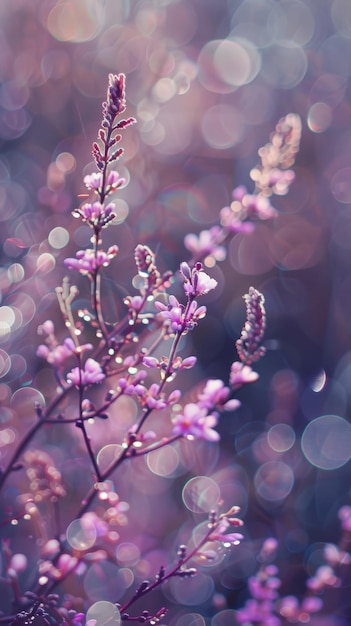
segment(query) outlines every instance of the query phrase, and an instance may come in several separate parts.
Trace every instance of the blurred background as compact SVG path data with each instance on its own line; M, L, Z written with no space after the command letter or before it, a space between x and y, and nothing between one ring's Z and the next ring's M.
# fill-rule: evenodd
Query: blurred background
M260 381L239 393L242 409L221 421L221 445L198 443L195 466L183 461L192 478L206 474L234 504L241 504L245 523L246 542L217 571L214 584L206 573L189 597L175 584L170 602L194 606L184 615L221 612L215 626L226 626L247 596L246 579L257 569L255 555L263 538L273 535L279 538L283 593L303 593L304 581L321 564L324 544L340 538L339 507L351 503L350 483L351 429L348 419L351 383L351 117L350 94L351 56L351 3L347 0L16 0L0 4L0 219L1 257L0 280L0 378L1 462L6 456L5 450L33 420L30 407L43 394L50 397L55 387L51 372L36 356L38 324L49 318L61 325L54 290L66 273L62 260L89 244L90 230L70 216L84 190L82 176L94 170L90 147L97 134L109 72L127 75L127 115L135 116L138 123L123 134L125 153L117 168L129 182L116 199L119 225L106 231L105 245L119 244L120 253L106 274L104 302L110 322L119 316L122 296L131 292L130 279L135 274L133 252L136 243L148 244L156 252L160 270L175 269L190 256L183 243L186 233L197 233L217 223L220 209L230 203L232 189L242 183L253 189L248 172L257 164L257 149L266 143L278 120L291 111L301 116L303 128L301 148L295 165L296 179L288 195L271 201L280 213L272 222L260 222L251 235L237 234L230 243L226 260L209 269L220 285L204 302L210 311L186 348L199 356L199 366L183 387L209 376L226 380L244 318L243 295L251 284L265 293L268 322L267 355L259 365ZM174 514L176 496L182 499L181 487L167 488L170 482L158 468L164 501ZM334 595L340 616L349 614L348 581ZM90 306L82 286L79 306ZM138 532L146 534L147 520ZM88 594L96 582L87 583Z

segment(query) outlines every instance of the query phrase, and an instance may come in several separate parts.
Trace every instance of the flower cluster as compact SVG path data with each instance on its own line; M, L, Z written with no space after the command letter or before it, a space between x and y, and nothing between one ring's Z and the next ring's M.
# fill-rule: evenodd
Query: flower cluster
M241 360L245 365L249 365L253 362L259 360L265 353L265 348L261 344L264 337L266 322L266 317L264 305L264 297L259 291L250 286L249 292L244 297L246 305L246 321L239 338L236 343L236 347Z
M135 614L128 613L132 606L170 579L192 579L205 561L208 568L215 553L219 561L229 549L236 549L244 539L238 505L221 512L228 494L216 493L211 503L202 504L208 494L185 486L183 500L200 498L190 511L209 512L208 520L194 529L187 546L181 542L169 565L159 563L154 574L143 551L152 551L156 543L151 526L155 514L147 509L148 536L143 547L127 525L138 517L130 487L141 493L144 468L158 476L158 465L170 460L169 476L181 475L172 466L171 445L181 473L192 463L182 465L181 454L191 440L219 441L222 413L230 421L232 413L242 406L235 392L260 377L251 367L266 353L263 345L266 321L263 294L252 286L244 296L247 317L236 345L238 356L232 363L226 381L214 376L197 383L195 387L178 385L178 379L200 375L196 357L189 352L189 337L208 312L200 300L219 286L209 268L226 257L227 238L252 231L255 220L273 219L277 213L269 201L272 194L285 195L293 179L292 165L300 140L299 120L293 114L280 121L268 144L260 150L261 164L250 173L256 189L250 194L244 186L234 188L232 204L221 211L220 224L184 238L192 259L181 262L178 271L159 272L155 254L146 243L137 244L134 253L137 274L131 282L136 292L124 293L112 316L104 314L114 294L105 299L100 277L117 255L119 249L112 239L117 207L112 200L126 182L113 167L124 151L119 145L123 130L135 122L134 118L118 119L126 108L124 74L110 75L102 122L92 152L97 170L82 179L90 197L72 213L91 230L90 246L64 261L66 267L81 274L80 281L89 285L90 301L78 296L78 288L65 278L56 291L66 335L58 339L53 322L46 319L37 330L43 339L36 352L54 371L55 389L49 401L36 407L36 420L18 445L0 477L0 487L20 473L23 458L30 486L16 500L24 520L41 529L37 549L38 561L25 581L28 588L23 592L21 575L28 572L28 559L7 545L6 575L0 582L12 589L14 613L4 624L96 626L94 599L104 594L109 578L116 580L107 605L112 614L100 618L117 624L120 619L155 625L167 614L163 605L151 611L135 609ZM318 602L279 597L278 567L269 562L276 547L273 538L265 543L259 558L262 564L258 574L249 578L248 585L252 598L237 613L237 623L280 625L278 614L293 622L317 609ZM52 450L61 437L74 459L84 451L72 481L80 481L79 498L73 497L71 484L64 485L66 467L59 451L52 455L28 446L40 430L42 440L47 432ZM345 551L328 550L326 567L308 580L311 592L338 583L337 567L348 560ZM105 250L103 236L108 226L112 244ZM350 513L345 509L342 514L343 526L349 529ZM176 280L180 282L178 297L169 291ZM51 525L44 523L50 509L53 519ZM71 426L72 430L65 441L63 433ZM15 528L17 517L8 522Z
M251 194L245 185L238 185L232 192L232 201L229 206L223 207L220 212L220 225L214 226L208 230L203 230L197 235L191 232L185 236L184 243L186 248L191 251L194 261L209 259L211 265L218 261L224 260L226 256L226 249L223 244L228 236L239 233L244 235L252 233L257 221L273 219L279 214L269 199L274 195L286 195L295 177L295 172L291 169L299 148L301 136L301 120L297 115L290 113L279 121L268 143L259 149L260 163L250 171L250 176L255 184L255 188Z

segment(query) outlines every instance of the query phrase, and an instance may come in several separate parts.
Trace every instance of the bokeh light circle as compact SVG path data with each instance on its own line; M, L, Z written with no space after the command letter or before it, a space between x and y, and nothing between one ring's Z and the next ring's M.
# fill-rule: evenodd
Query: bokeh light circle
M117 601L123 596L131 581L130 575L126 576L123 568L121 568L114 563L107 561L98 561L89 567L84 579L84 589L91 601L96 601L105 600L108 602L113 602ZM118 615L113 615L108 619L118 619ZM118 622L111 621L114 625ZM104 622L99 623L104 624Z
M69 232L64 228L59 226L52 229L49 234L48 239L50 246L56 249L60 249L65 247L69 240Z
M121 622L121 618L120 613L116 605L111 602L105 601L98 601L91 606L87 611L86 620L87 624L91 620L95 620L95 626L120 626Z
M76 550L83 551L88 549L92 547L95 543L97 536L97 531L95 526L91 520L82 518L73 520L69 525L66 532L66 538L71 547Z
M351 457L351 426L346 420L339 416L335 415L324 415L315 419L308 424L305 429L301 439L301 447L304 455L311 464L316 467L325 470L332 470L341 467L347 463Z
M29 418L30 419L35 417L35 412L36 406L43 408L45 407L45 399L42 393L38 390L34 388L30 387L24 387L18 389L12 394L11 401L11 407L17 414L20 417L24 420Z
M117 560L119 564L127 567L131 567L136 565L140 558L140 549L133 543L127 542L123 542L118 545L116 550L116 554Z
M278 461L267 461L266 463L262 464L255 474L254 481L256 490L259 496L265 500L272 502L280 502L288 496L294 484L294 474L292 468L284 462Z
M0 378L1 378L7 375L10 370L11 366L11 358L8 353L4 350L0 348Z
M219 612L211 618L211 626L233 626L236 624L235 615L235 611L231 609L226 609Z
M177 451L174 447L170 446L165 446L165 447L150 453L147 456L147 464L149 468L154 474L165 477L172 477L178 466L180 460L179 455Z
M176 623L176 626L205 626L206 622L203 616L197 613L186 613L179 618Z
M267 434L267 439L270 446L274 451L279 452L284 452L290 449L294 445L296 438L295 433L293 429L290 425L281 423L283 424L277 424L271 427Z
M260 69L261 64L259 52L255 46L246 39L240 37L221 41L215 50L213 57L213 61L219 77L226 83L234 87L238 87L249 83L256 77Z
M331 181L331 191L334 197L338 202L347 204L351 202L351 168L349 167L339 169L333 177Z
M216 149L227 149L237 144L243 136L245 128L241 114L235 107L225 104L216 104L206 110L202 121L201 128L203 136L207 143L212 147Z
M53 37L59 41L82 42L88 41L94 39L100 31L103 24L103 5L92 0L76 0L72 2L62 0L55 4L48 15L46 25L48 30Z
M174 598L179 604L188 606L199 605L207 601L212 595L214 588L213 578L199 571L196 576L187 580L186 583L183 579L175 578L171 579L170 584L172 594Z
M123 451L122 445L116 444L107 444L101 448L97 455L97 461L100 471L103 472L108 468L111 463L115 462L118 457L120 456Z
M185 505L191 512L198 513L208 512L214 508L215 508L220 498L220 490L216 482L210 478L205 476L198 476L189 480L183 488L182 498Z
M303 79L306 73L308 65L306 53L301 46L289 40L282 40L264 49L262 55L263 60L261 74L267 83L277 88L290 89L297 86Z

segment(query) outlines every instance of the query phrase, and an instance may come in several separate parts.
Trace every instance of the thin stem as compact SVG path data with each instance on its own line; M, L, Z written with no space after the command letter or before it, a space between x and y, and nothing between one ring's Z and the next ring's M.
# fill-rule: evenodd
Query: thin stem
M179 434L181 435L175 435L164 440L162 440L145 448L140 449L136 451L134 456L138 457L142 456L171 444L172 443L177 440L182 438L183 435Z
M97 464L96 458L91 446L91 442L86 430L85 421L83 418L82 406L83 398L84 387L80 379L79 392L79 419L76 423L82 431L85 444L96 475L96 478L100 483L101 477L99 468ZM80 378L81 380L81 369L79 365Z
M161 578L156 579L153 583L149 584L146 588L141 591L137 590L130 600L120 607L120 612L123 613L133 604L142 597L153 590L172 577L175 576L180 569L193 558L202 547L208 541L210 536L214 530L214 524L210 524L209 528L202 540L196 545L186 557L178 561L170 571Z

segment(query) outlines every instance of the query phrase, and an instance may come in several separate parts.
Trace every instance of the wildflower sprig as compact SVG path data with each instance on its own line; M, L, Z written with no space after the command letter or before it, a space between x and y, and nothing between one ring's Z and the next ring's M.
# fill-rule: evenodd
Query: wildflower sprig
M291 185L295 178L295 173L291 168L294 164L296 154L299 148L301 136L301 121L298 115L289 113L279 121L267 144L258 150L260 161L258 165L251 170L250 176L255 185L254 190L250 193L245 185L240 185L234 188L230 205L220 209L220 225L216 225L207 230L203 230L199 234L189 233L185 236L184 242L185 246L191 253L194 261L204 260L212 267L216 262L225 260L227 248L223 245L229 237L239 233L243 235L252 233L255 228L256 222L274 219L279 214L271 202L271 197L275 195L282 196L287 194Z
M116 561L115 553L108 548L120 538L114 526L127 523L125 506L120 502L114 487L121 466L182 439L204 439L215 443L220 437L216 429L221 412L235 410L241 403L232 395L240 386L259 378L250 365L264 353L262 346L265 324L262 294L251 287L246 297L247 319L237 345L241 370L233 363L227 385L219 379L205 381L197 395L184 402L182 390L170 386L179 374L196 366L195 355L179 356L180 341L195 329L206 314L206 306L199 304L201 298L217 287L217 281L206 272L199 258L181 263L177 277L183 282L183 295L178 298L168 291L176 278L172 272L159 273L152 249L145 244L137 244L134 254L138 276L132 281L139 293L123 297L126 314L120 320L107 322L101 303L101 274L119 252L115 244L104 250L103 234L106 228L113 228L116 209L110 197L126 183L113 167L124 151L119 146L122 130L135 122L134 117L118 121L125 108L125 76L111 74L99 134L92 151L97 171L84 177L84 184L92 197L74 210L73 215L88 225L92 233L90 247L65 260L66 267L88 278L91 289L91 310L75 311L73 304L79 290L65 278L57 296L67 337L59 338L51 319L42 323L39 331L42 338L37 354L53 367L60 388L47 407L37 406L37 420L19 444L0 480L0 488L10 474L21 467L18 462L41 427L75 424L81 434L86 457L90 465L90 483L74 514L74 519L85 528L92 524L96 537L93 545L78 547L70 544L60 518L60 507L66 492L61 473L49 459L36 460L35 450L25 456L31 479L30 491L21 503L24 509L35 500L36 516L45 515L46 498L40 493L43 488L55 510L55 536L41 543L38 567L29 590L23 594L16 588L15 608L25 610L22 616L9 618L8 625L38 621L45 624L60 623L64 626L82 626L85 614L72 616L70 600L65 607L53 592L70 577L83 575L91 563L108 560ZM129 601L119 607L123 619L154 624L165 615L164 606L154 613L143 610L136 618L126 613L132 605L172 577L185 578L196 575L196 564L206 557L208 543L220 549L238 545L244 537L233 528L243 525L237 515L239 507L232 507L227 513L211 512L202 538L189 548L180 545L176 561L170 566L160 565L153 581L141 582ZM112 424L120 422L119 401L132 397L136 420L127 426L116 442L116 452L107 464L101 463L98 445L89 427L95 420L111 420ZM202 245L219 260L224 257L226 229L223 225L202 236ZM150 415L155 417L153 427L148 427ZM86 329L89 333L89 341L83 340ZM217 249L211 249L213 237Z
M230 525L235 526L242 526L243 522L236 516L240 511L240 507L234 505L227 513L219 514L215 511L210 512L204 535L190 551L185 544L180 545L177 552L177 559L174 565L167 569L163 566L161 566L153 581L146 580L142 582L129 601L119 607L121 612L122 619L131 620L130 615L126 613L127 609L141 598L172 578L176 577L185 578L190 578L196 575L198 568L187 565L192 561L196 562L197 557L203 557L206 546L209 542L216 541L227 546L238 546L244 537L241 533L227 533L225 532ZM159 610L165 615L167 610L163 608ZM140 619L141 616L131 619Z
M240 336L236 343L236 347L241 361L246 365L250 365L254 362L259 360L266 352L265 347L261 345L264 336L266 325L266 315L264 305L264 295L251 286L248 293L243 296L246 304L246 320Z

